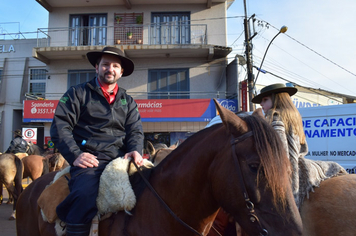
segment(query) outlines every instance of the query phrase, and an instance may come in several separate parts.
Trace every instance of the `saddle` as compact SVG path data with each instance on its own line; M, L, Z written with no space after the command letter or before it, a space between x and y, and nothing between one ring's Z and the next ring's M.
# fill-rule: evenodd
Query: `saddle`
M130 159L117 158L109 163L104 170L100 178L99 189L97 200L98 214L102 220L108 217L113 213L124 210L129 211L133 209L136 203L136 197L143 189L141 184L136 184L137 180L133 180L134 175L137 171L134 165L130 163ZM56 208L68 195L70 193L68 184L70 165L56 174L52 182L45 189L40 196L37 202L41 210L41 213L44 220L50 223L57 223L59 219L56 212ZM149 161L144 158L144 165L139 169L151 169L154 165ZM106 217L104 216L110 214Z

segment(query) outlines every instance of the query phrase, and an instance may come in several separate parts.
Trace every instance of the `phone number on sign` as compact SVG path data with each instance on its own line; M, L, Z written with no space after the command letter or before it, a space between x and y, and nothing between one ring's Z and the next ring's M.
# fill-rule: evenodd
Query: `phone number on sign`
M55 113L55 109L51 109L42 108L38 109L32 109L31 111L34 115L34 113L39 114L51 114Z

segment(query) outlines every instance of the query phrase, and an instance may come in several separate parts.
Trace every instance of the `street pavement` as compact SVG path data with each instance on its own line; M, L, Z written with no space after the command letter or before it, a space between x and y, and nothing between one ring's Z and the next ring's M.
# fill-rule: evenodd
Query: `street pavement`
M5 204L8 200L8 194L7 190L3 187L3 196L4 194L3 204L0 205L0 235L3 236L16 236L16 224L15 220L9 220L10 215L12 214L13 208L13 204ZM23 186L24 188L31 182L24 178L23 182Z

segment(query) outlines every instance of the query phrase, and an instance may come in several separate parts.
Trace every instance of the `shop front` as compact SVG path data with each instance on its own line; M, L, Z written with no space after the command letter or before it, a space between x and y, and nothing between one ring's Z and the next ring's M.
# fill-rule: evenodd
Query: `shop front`
M209 121L217 115L213 99L146 99L142 100L136 100L141 117L145 134L145 147L147 140L154 144L157 143L164 143L168 146L172 145L179 141L181 143L193 134L204 128ZM45 141L45 145L51 147L52 144L49 133L51 123L59 100L25 100L23 111L23 122L36 123L40 122L44 124L44 136L40 139ZM236 100L222 99L217 99L220 104L233 112L237 112L237 104Z

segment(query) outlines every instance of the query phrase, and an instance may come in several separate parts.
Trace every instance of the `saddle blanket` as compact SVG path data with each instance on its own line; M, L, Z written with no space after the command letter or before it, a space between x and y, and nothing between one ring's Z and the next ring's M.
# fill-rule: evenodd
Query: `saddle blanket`
M131 160L130 159L117 158L107 165L100 178L99 191L97 199L98 214L101 215L117 212L123 210L130 211L136 205L136 198L129 180L129 177L137 171L133 164L129 165ZM68 181L65 177L70 178L69 169L70 171L70 166L57 173L50 185L44 190L37 201L38 205L41 209L41 212L44 220L50 223L54 223L57 219L56 208L66 197L69 193ZM144 158L144 167L148 168L152 168L153 164Z

